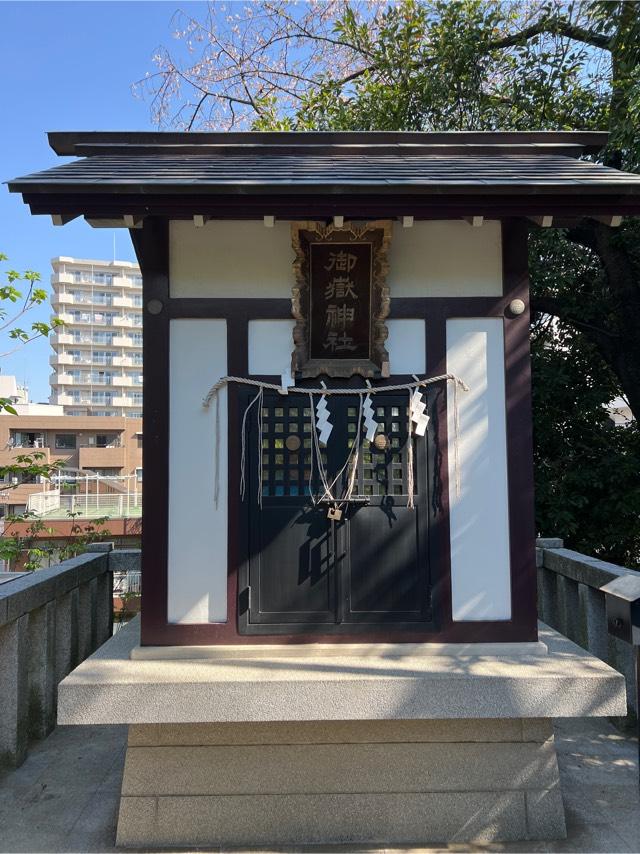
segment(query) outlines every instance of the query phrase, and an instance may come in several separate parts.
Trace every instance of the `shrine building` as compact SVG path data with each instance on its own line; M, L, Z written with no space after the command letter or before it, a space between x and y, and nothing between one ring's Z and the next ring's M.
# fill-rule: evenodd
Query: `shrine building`
M53 151L74 161L10 181L34 214L49 214L57 226L83 216L90 226L128 228L143 276L144 338L144 473L141 630L133 623L60 684L60 723L129 723L130 733L118 832L120 845L409 844L560 838L566 831L551 721L552 717L625 714L624 681L606 665L537 624L529 327L528 236L531 229L566 228L589 216L610 229L640 211L640 178L588 160L606 144L606 132L310 133L205 133L61 132L48 135Z

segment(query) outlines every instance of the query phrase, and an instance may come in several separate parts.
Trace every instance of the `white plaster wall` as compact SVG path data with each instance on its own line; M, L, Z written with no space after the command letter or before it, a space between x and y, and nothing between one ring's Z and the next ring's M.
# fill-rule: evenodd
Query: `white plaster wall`
M265 227L262 221L211 221L197 229L191 220L170 222L170 297L244 297L289 298L294 281L292 268L294 253L291 247L290 223L277 221L272 229Z
M423 374L426 370L426 354L425 321L420 319L394 319L386 321L389 333L386 344L389 357L391 374Z
M295 320L253 320L248 323L248 345L249 349L248 360L250 374L273 374L280 375L287 369L291 369L291 359L293 348L293 331L295 324Z
M447 370L463 379L470 388L469 392L458 391L459 433L460 495L456 489L454 399L452 384L448 388L448 440L452 605L453 621L508 620L511 614L505 403L503 321L499 318L467 318L447 320Z
M170 222L170 285L172 297L290 297L294 280L292 269L294 255L291 245L289 222L276 222L274 228L266 228L262 221L211 221L197 229L191 220ZM413 228L403 228L398 222L394 224L389 256L390 265L389 278L392 297L411 296L499 296L502 292L501 227L498 221L487 221L480 227L472 227L462 220L415 222Z
M498 221L485 221L481 227L470 226L465 220L445 221L418 221L410 228L403 228L400 223L395 223L389 253L389 281L391 297L439 297L500 296L502 291L501 226Z
M290 367L293 347L293 330L296 322L292 320L255 320L249 322L249 352L248 356L249 373L253 375L268 374L280 375L286 368ZM392 374L423 374L426 370L425 321L420 319L397 319L387 321L389 334L386 344L389 354Z
M175 319L170 321L170 420L169 465L168 598L168 619L174 623L225 622L227 617L227 390L220 392L219 480L219 496L217 509L214 501L215 405L205 411L200 402L212 384L227 373L227 340L226 321L217 319Z

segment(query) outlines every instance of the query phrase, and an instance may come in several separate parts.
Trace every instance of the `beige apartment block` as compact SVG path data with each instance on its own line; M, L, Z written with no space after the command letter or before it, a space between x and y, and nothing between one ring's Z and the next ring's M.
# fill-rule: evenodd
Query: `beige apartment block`
M139 419L142 414L142 279L139 267L131 262L90 260L60 256L52 260L53 273L51 278L53 311L65 324L50 337L54 352L50 359L52 370L50 403L63 406L65 415L84 416L122 416Z
M51 415L7 415L0 415L0 467L7 466L20 455L43 454L38 462L46 463L63 462L62 473L81 482L84 476L89 475L83 488L94 489L99 475L102 488L141 492L142 486L142 420L137 418ZM0 515L21 513L26 509L31 495L46 492L54 487L51 483L23 472L6 475L0 485Z

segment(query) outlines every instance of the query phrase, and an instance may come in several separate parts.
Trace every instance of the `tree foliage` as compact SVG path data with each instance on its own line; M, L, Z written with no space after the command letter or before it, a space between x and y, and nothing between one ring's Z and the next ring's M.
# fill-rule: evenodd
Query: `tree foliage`
M296 5L282 0L264 0L247 6L210 4L205 19L176 15L178 49L158 51L155 71L139 84L151 97L157 123L191 129L249 127L261 130L453 130L610 129L609 143L596 159L605 164L640 172L640 6L632 2L563 2L500 2L496 0L405 0L391 5L337 0ZM533 307L537 312L533 333L537 501L539 532L562 535L582 549L636 565L640 559L639 492L640 437L636 426L612 431L604 406L621 392L640 417L640 223L634 218L617 230L586 218L570 228L530 237Z
M46 290L38 285L40 281L40 274L30 270L20 273L10 267L3 272L4 281L0 286L0 336L3 350L5 344L8 349L0 354L0 358L5 357L37 338L46 337L56 328L62 325L62 321L54 316L49 323L39 320L33 320L26 324L27 317L35 308L47 302L48 296ZM0 488L1 493L16 487L25 475L30 478L49 478L61 465L57 463L51 464L45 462L45 453L35 452L31 454L18 454L9 465L0 466L0 477L4 481L9 480L8 486ZM0 397L0 413L17 415L12 399ZM7 256L0 252L0 262L7 262Z

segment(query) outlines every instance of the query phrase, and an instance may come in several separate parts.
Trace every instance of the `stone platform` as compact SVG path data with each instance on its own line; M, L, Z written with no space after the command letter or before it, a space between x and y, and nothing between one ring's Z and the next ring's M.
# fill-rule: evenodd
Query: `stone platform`
M544 629L545 651L509 649L502 655L484 648L427 655L425 650L410 649L407 654L327 655L320 650L242 657L163 660L147 652L144 659L130 657L138 642L134 624L100 649L59 686L59 722L67 724L130 724L118 828L118 844L126 846L361 844L382 846L444 842L480 843L564 837L565 826L551 718L620 715L626 710L624 681L619 674L557 634Z

